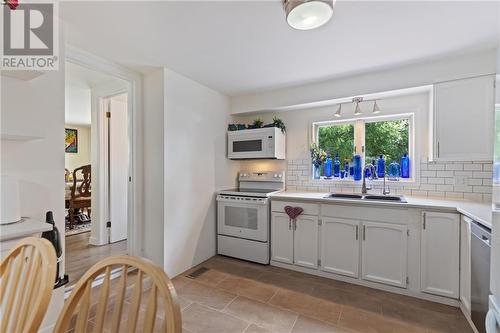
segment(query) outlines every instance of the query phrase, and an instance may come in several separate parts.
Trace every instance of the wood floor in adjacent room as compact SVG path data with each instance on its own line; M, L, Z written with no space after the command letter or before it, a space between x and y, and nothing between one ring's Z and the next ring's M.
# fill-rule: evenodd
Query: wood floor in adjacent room
M103 259L110 256L127 254L127 240L101 246L95 246L89 245L90 232L82 233L65 237L66 249L65 264L66 272L69 276L69 282L67 286L71 286L77 282L91 266Z

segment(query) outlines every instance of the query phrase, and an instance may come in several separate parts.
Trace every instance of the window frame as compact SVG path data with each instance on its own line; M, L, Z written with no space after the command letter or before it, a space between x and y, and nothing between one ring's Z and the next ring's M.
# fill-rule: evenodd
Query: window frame
M359 153L362 157L363 169L366 164L365 153L365 124L374 122L387 121L408 120L409 124L408 131L408 153L410 157L410 163L411 177L407 179L400 178L398 181L391 181L386 178L386 181L397 183L413 183L417 182L415 165L416 167L415 122L415 115L414 112L402 113L387 115L373 116L359 117L347 119L312 122L312 142L318 144L319 132L319 127L333 126L337 125L350 124L354 124L354 155ZM338 181L341 182L356 182L352 179L322 179L319 181L332 182ZM378 179L374 182L383 181Z

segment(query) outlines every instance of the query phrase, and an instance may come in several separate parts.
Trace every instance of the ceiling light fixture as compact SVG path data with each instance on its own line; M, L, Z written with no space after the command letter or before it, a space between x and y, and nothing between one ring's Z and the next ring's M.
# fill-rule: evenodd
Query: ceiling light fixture
M323 25L329 21L333 14L333 7L336 0L283 0L283 4L286 15L287 22L292 28L300 30L309 30L317 28Z
M377 114L381 112L381 110L378 105L377 103L377 99L376 101L375 99L372 113L375 114Z
M363 101L363 98L361 97L355 97L357 98L353 98L352 102L355 103L356 103L354 114L355 115L361 115L362 113L362 111L359 105L359 103Z
M338 108L334 115L336 117L341 117L341 110L342 104L339 104Z

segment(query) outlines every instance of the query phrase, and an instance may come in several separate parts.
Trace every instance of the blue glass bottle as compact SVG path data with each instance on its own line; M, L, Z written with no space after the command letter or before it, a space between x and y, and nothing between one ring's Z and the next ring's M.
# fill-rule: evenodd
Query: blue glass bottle
M385 160L382 154L381 154L378 159L377 162L377 174L378 178L384 178L385 176Z
M405 153L403 157L401 159L401 177L404 178L410 178L410 159L407 153Z
M395 181L399 180L400 174L400 166L397 162L393 161L394 162L390 163L388 170L388 176L389 180L391 180Z
M353 160L353 177L355 181L358 181L362 179L362 159L360 155L354 155Z
M350 170L349 166L349 162L347 161L345 161L344 169L345 171L345 177L348 178L349 176L349 172Z
M335 157L334 164L334 174L333 172L334 177L340 177L340 162L339 157L337 152Z
M332 159L330 154L328 151L327 155L324 168L324 174L325 178L331 178L332 176Z

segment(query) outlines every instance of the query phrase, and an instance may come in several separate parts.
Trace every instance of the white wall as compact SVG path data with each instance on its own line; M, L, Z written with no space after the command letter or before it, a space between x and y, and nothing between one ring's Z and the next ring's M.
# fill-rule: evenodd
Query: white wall
M72 172L74 169L91 163L91 131L90 126L82 126L67 124L65 124L65 128L76 129L78 134L78 153L65 153L65 168Z
M229 118L229 105L227 97L200 84L170 70L165 70L165 161L165 190L164 267L168 275L174 276L214 255L216 250L216 227L215 190L234 186L236 173L239 163L226 160L226 129Z
M148 74L144 75L144 115L143 119L144 129L144 148L143 152L144 160L144 195L143 202L144 206L143 235L143 252L144 256L152 260L158 265L163 266L164 260L164 178L164 115L165 111L164 96L164 79L165 75L163 67Z
M1 76L1 132L38 136L42 139L25 142L19 142L1 141L1 173L15 176L20 179L21 215L44 221L46 211L53 211L57 227L60 231L62 245L64 250L64 215L64 138L64 62L60 62L58 71L49 71L30 81L23 81ZM55 289L49 310L41 327L45 328L54 323L63 305L63 294L64 288ZM60 59L64 57L63 47L60 43Z
M235 114L256 111L262 111L321 101L358 95L363 95L367 94L426 85L446 80L469 77L477 75L496 73L496 49L491 51L464 55L455 57L448 57L444 59L364 74L286 88L273 90L231 98L231 113Z
M91 91L90 87L84 88L75 84L67 83L65 90L65 118L67 123L77 125L90 125L91 121Z

